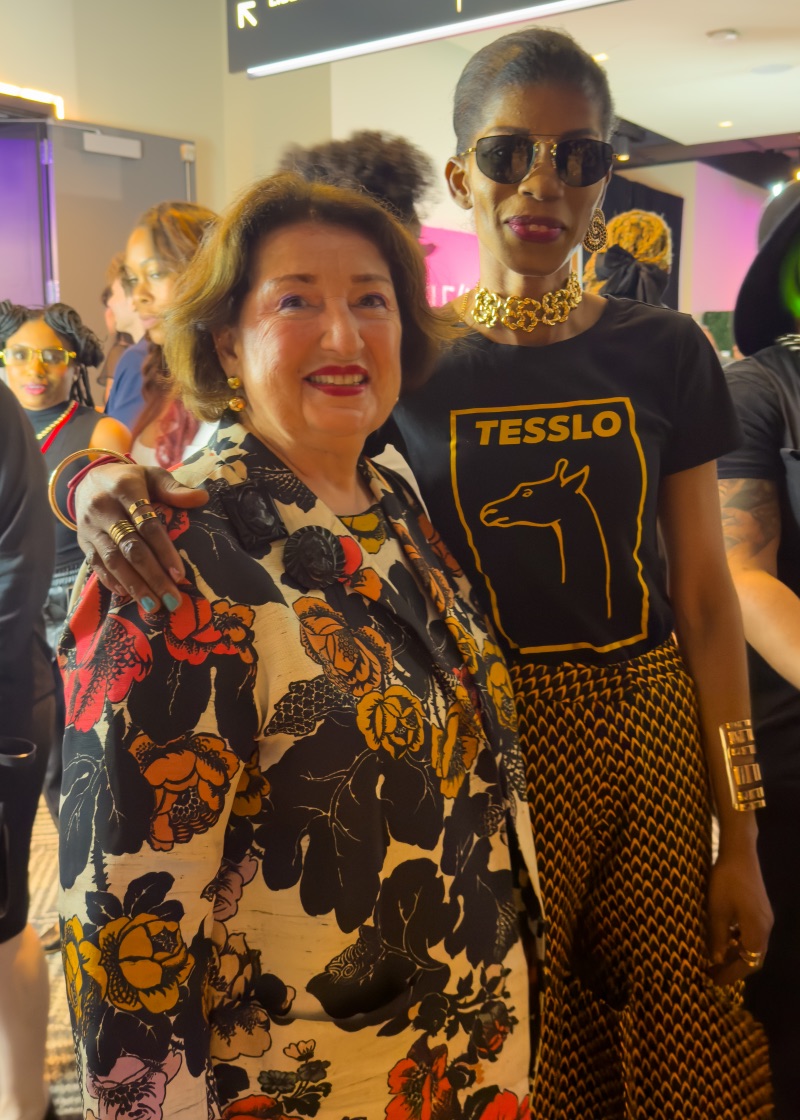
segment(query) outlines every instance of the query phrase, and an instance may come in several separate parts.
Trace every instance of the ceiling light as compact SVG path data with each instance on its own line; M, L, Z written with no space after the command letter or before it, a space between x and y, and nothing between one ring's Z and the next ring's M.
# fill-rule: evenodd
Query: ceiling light
M730 28L722 28L713 30L706 32L706 37L714 41L718 41L722 42L727 41L737 41L740 37L740 31Z
M614 139L614 152L616 160L620 162L628 162L630 159L630 141L628 136L623 134L617 134Z
M770 191L774 198L781 194L784 189L785 184L781 182L771 184Z
M608 61L609 56L606 52L601 52L593 55L592 57L595 62L600 63Z
M719 128L729 128L733 126L733 122L729 120L724 121L719 121Z
M19 87L0 82L0 94L40 103L53 105L55 109L55 114L58 119L64 119L65 114L63 98L55 94L28 88Z

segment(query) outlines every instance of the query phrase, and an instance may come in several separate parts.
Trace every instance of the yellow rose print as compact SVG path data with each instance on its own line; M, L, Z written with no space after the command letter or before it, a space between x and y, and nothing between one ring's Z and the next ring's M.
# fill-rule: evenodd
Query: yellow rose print
M357 708L357 724L371 750L385 749L393 758L400 758L409 751L415 752L419 750L424 740L425 719L420 701L402 686L392 686L384 692L374 691L361 698Z
M433 739L431 760L435 771L441 780L440 789L444 796L451 799L456 797L477 754L478 740L476 736L471 734L464 734L461 724L461 708L456 703L449 708L443 730L432 726Z

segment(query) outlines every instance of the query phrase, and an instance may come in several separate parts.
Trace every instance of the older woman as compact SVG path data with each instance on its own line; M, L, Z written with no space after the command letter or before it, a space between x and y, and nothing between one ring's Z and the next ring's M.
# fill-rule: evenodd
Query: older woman
M529 966L537 960L538 922L522 931L521 910L537 917L536 876L509 681L499 650L469 605L470 591L406 485L361 457L364 437L388 417L405 377L422 375L434 357L439 326L425 304L424 266L412 237L376 203L344 191L281 176L258 184L223 219L184 276L166 340L168 362L189 406L202 417L223 415L211 444L177 472L182 482L205 487L211 498L201 511L161 513L187 569L177 610L150 613L90 577L69 623L62 654L68 701L61 863L64 960L86 1112L102 1117L393 1117L418 1115L527 1116L530 1065ZM134 522L151 514L140 502Z

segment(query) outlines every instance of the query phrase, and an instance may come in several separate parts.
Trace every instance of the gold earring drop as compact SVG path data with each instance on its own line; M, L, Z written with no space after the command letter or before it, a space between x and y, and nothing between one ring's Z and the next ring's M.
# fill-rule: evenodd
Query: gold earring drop
M607 229L603 212L600 208L595 208L592 215L589 226L583 241L583 246L590 252L598 252L605 248L608 238Z
M241 412L246 406L246 399L235 391L241 388L241 380L237 377L228 377L227 384L230 389L234 391L234 395L227 401L227 407L234 412Z

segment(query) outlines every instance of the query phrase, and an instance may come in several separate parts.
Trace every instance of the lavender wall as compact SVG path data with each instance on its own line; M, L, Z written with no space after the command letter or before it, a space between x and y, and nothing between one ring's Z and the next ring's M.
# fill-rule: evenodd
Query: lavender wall
M0 137L0 298L31 306L42 305L45 301L45 279L43 273L43 252L39 196L38 140L34 139Z

